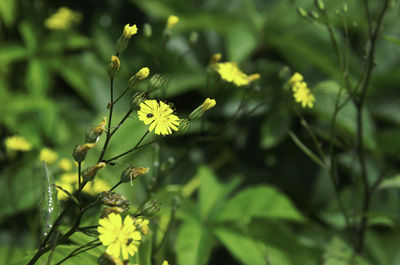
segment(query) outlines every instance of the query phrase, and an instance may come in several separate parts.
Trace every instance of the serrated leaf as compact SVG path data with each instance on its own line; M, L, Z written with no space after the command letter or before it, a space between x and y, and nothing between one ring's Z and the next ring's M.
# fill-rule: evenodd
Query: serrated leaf
M274 218L299 221L303 221L304 219L302 215L285 195L272 187L263 185L265 186L251 187L243 190L227 202L224 207L220 210L215 219L220 222L231 221L237 221L246 218Z

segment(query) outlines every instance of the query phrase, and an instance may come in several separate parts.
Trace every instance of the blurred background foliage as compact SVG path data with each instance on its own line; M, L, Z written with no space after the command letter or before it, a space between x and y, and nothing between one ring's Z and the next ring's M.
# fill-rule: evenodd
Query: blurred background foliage
M139 178L133 186L126 184L116 189L129 199L134 209L146 201L157 199L162 203L161 211L151 219L152 234L141 246L136 264L160 264L164 258L172 264L269 264L276 265L299 264L400 264L399 199L400 97L398 87L400 80L400 32L397 2L392 0L377 47L376 65L367 97L364 119L364 134L369 176L372 180L384 173L386 177L373 198L364 256L353 261L351 245L355 242L354 227L348 227L339 209L334 188L327 171L304 154L288 135L291 131L302 143L315 151L310 137L302 126L298 113L302 113L321 141L324 148L329 146L330 121L341 80L341 72L327 31L316 22L300 18L296 12L297 5L309 10L315 9L313 0L230 0L130 0L96 1L0 0L0 136L2 140L0 156L0 264L25 264L37 246L40 229L39 203L43 184L43 171L38 156L42 147L52 148L59 156L51 167L56 179L62 174L56 163L63 158L71 159L72 147L83 142L84 133L90 124L97 124L106 115L109 98L109 81L105 69L125 23L137 24L140 29L121 58L121 70L115 85L118 95L127 85L127 80L143 66L148 66L152 74L161 73L167 77L167 89L154 96L173 102L179 117L185 117L207 97L216 98L217 106L208 112L203 124L196 121L188 132L167 137L160 144L149 146L120 160L120 164L108 167L97 176L112 186L118 181L120 173L128 163L150 167L150 173ZM346 209L357 219L360 212L361 194L356 177L361 169L355 165L354 145L356 130L356 109L350 103L338 114L336 143L339 168L339 190ZM342 11L343 1L326 0L325 5L332 19L341 48L345 49L344 18L349 23L349 78L355 82L361 74L367 40L367 24L361 1L348 1L348 13ZM236 61L245 73L260 73L261 78L248 87L236 87L221 80L207 67L213 53L221 53L224 61ZM309 110L300 109L293 101L283 69L302 73L316 98L315 108ZM107 154L110 158L132 147L148 128L133 116L115 136ZM66 30L49 30L43 22L62 5L82 14L80 21ZM22 135L34 146L31 151L9 156L3 140L12 135ZM59 260L69 253L73 246L88 241L83 234L76 234L67 245L58 247L53 260ZM98 248L70 260L64 264L94 264L104 249ZM163 35L166 19L171 13L181 18L169 39ZM128 108L129 96L115 108L114 121L121 119ZM99 208L83 220L86 225L98 224ZM103 143L88 155L85 165L93 165ZM370 1L373 18L377 16L381 1ZM144 22L152 26L151 38L143 34ZM203 140L203 125L206 132L218 129L217 133ZM238 116L236 112L243 96L245 100Z

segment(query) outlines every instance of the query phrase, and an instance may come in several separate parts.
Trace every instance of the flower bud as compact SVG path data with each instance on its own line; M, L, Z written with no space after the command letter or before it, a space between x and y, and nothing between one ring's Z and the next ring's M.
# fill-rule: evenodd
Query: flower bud
M103 253L98 259L97 261L99 265L120 265L123 263L117 259L106 253Z
M314 11L311 11L307 14L312 18L318 20L319 18L319 14L318 13Z
M86 143L96 143L101 135L103 131L106 131L105 127L106 123L106 117L103 117L102 123L101 121L98 126L90 126L86 133L85 140Z
M221 53L215 53L211 58L210 63L209 63L212 68L215 68L220 61L222 57Z
M103 204L114 207L120 207L126 210L129 209L129 202L124 196L113 192L107 192L102 192L101 197Z
M93 180L96 175L98 171L106 166L106 163L102 162L100 162L94 166L86 168L82 173L82 177L84 181L88 182L92 180Z
M170 15L167 20L166 28L169 30L171 30L179 21L179 17L178 17L174 15Z
M149 231L149 225L148 227L149 221L149 220L139 217L134 219L134 225L139 228L143 235L147 235Z
M213 99L207 98L203 103L203 104L198 107L193 111L192 112L189 116L189 120L192 120L200 118L204 113L206 111L212 108L216 105L216 101Z
M191 125L190 122L190 120L186 119L181 119L178 127L178 132L183 132L189 129Z
M143 79L147 78L150 72L149 68L147 67L143 67L134 75L128 80L128 86L130 89L134 89Z
M323 0L314 0L314 3L317 8L321 11L323 11L325 8Z
M347 3L344 3L342 7L343 12L346 13L348 12L348 7Z
M203 103L201 106L202 107L204 111L206 111L212 108L216 105L216 103L215 99L213 99L207 98Z
M128 166L123 172L121 176L121 182L125 183L130 181L132 185L132 180L141 175L148 173L149 169L149 168L142 167L138 167Z
M145 23L143 27L143 31L146 38L150 38L152 35L152 28L150 24L149 23Z
M80 162L84 161L88 150L93 149L91 148L95 147L95 143L87 143L83 145L79 145L75 146L73 153L73 157L75 161L79 163Z
M300 16L302 17L306 17L307 16L307 12L301 7L297 7L297 11Z
M160 203L156 200L151 200L153 201L149 201L144 204L140 212L143 216L148 217L148 218L153 216L154 215L159 211L161 207L161 203Z
M126 24L124 28L123 33L117 42L116 49L117 53L120 54L125 51L127 47L132 36L136 34L138 30L136 25L130 26L128 25L130 24Z
M150 92L148 93L153 92L163 87L165 83L166 79L160 74L155 74L150 78L149 85L147 91Z
M199 38L199 34L197 32L193 31L193 33L192 31L189 37L189 40L192 45L196 44L197 43Z
M111 78L115 77L118 73L120 69L120 62L118 57L113 55L111 57L111 61L107 69L107 72L110 78Z
M107 207L103 209L101 213L100 218L102 218L106 217L111 213L115 213L119 214L124 212L125 210L124 208L118 207Z
M139 107L141 103L145 101L147 99L146 94L146 93L138 91L139 92L134 93L132 97L131 106L132 109L135 109Z

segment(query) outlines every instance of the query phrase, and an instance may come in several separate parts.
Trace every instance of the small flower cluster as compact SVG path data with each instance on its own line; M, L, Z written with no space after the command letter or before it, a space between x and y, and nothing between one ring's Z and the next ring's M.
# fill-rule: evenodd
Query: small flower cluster
M296 102L300 103L303 108L309 107L307 108L313 108L315 100L315 98L311 91L307 86L307 83L302 80L304 79L302 75L296 72L293 75L289 80L288 82L289 84L292 88L294 98Z
M243 86L247 85L256 80L260 78L260 75L257 73L249 75L246 74L241 71L235 62L220 62L222 55L218 53L213 55L210 62L210 66L216 71L217 71L221 78L228 82L235 84L237 86Z
M5 139L5 146L7 151L10 152L20 151L24 152L29 151L33 148L32 147L31 143L27 141L24 137L16 135L15 135Z
M70 9L66 7L60 7L53 15L46 19L44 23L47 28L51 30L65 30L70 28L73 24L78 23L80 22L81 18L81 14Z

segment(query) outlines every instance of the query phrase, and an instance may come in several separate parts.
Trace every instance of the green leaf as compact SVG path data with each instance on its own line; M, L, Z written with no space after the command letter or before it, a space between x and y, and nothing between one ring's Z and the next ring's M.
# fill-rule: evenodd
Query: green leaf
M353 256L353 250L343 241L340 238L336 237L332 239L332 240L327 247L323 256L324 261L323 265L368 265L368 263L358 256L354 257Z
M12 26L14 23L16 18L17 12L17 0L1 0L0 3L0 17L4 22L4 24L8 27Z
M221 222L230 221L237 221L246 218L275 218L299 221L303 221L304 219L302 215L295 207L291 201L283 194L272 187L263 185L265 186L252 187L245 189L238 194L226 203L224 207L220 210L216 217L216 220Z
M266 246L261 242L240 234L223 228L219 228L214 230L216 236L222 243L232 254L235 257L244 264L249 265L267 265L268 256L266 252Z
M384 39L398 46L400 46L400 39L397 38L393 36L385 35L384 34Z
M55 186L53 177L46 166L47 165L43 162L44 173L43 182L43 189L42 196L40 204L41 230L41 235L43 238L46 237L52 226L59 215L59 204L57 196L58 192Z
M26 79L26 86L32 94L33 97L45 97L47 91L49 87L50 76L49 71L47 65L44 61L37 59L33 59L29 62L28 67Z
M400 188L400 174L398 174L393 177L392 178L383 180L379 186L379 189L399 188Z
M33 53L36 48L37 44L37 40L38 34L34 29L32 25L32 24L27 21L23 21L19 23L19 30L25 44L30 53Z
M257 36L255 31L249 26L251 25L241 22L234 24L228 34L227 41L228 39L228 45L227 47L229 59L238 63L245 61L251 54L257 45Z
M26 58L29 54L28 50L24 47L18 44L9 44L7 45L1 45L0 48L0 66L2 65L6 65Z
M206 264L209 258L211 250L215 243L215 241L210 233L210 230L204 227L199 223L195 221L188 222L184 222L179 228L177 235L176 243L175 247L178 263L178 264L193 265L199 265Z

